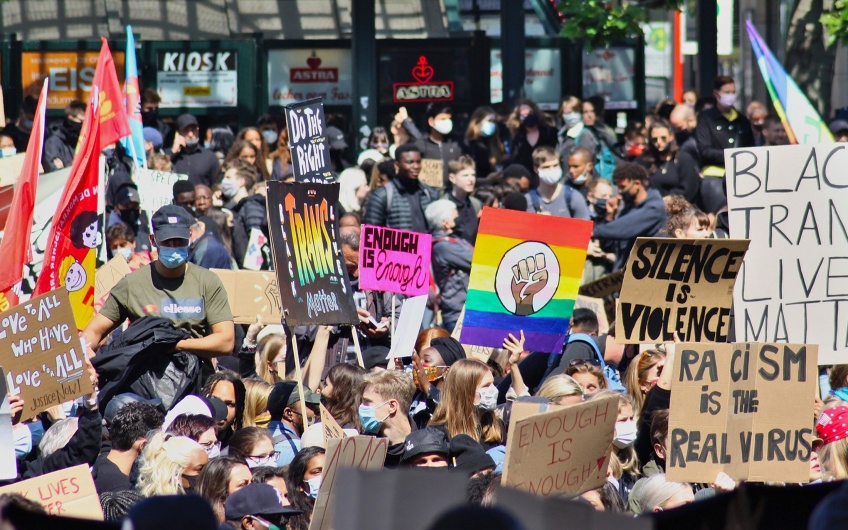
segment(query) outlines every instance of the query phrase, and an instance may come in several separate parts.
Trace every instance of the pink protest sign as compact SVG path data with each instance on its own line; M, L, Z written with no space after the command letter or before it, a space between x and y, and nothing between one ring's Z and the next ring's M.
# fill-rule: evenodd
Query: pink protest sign
M413 296L428 294L429 288L432 235L369 225L362 225L359 272L360 288L364 290L377 290Z

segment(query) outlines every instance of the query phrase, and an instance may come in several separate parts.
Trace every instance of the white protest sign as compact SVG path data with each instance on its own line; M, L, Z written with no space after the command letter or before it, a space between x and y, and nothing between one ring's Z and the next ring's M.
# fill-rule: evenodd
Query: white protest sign
M148 169L138 168L133 172L133 179L137 184L141 201L141 209L146 210L150 216L163 206L172 204L173 200L173 186L176 181L189 179L187 175Z
M400 315L398 320L396 329L392 329L392 347L386 359L411 356L413 351L416 339L420 329L428 297L427 295L422 295L404 300Z

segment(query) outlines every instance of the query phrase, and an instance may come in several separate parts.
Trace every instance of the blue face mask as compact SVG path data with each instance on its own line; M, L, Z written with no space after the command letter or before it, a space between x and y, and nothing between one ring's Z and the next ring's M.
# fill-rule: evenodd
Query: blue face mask
M175 269L188 261L188 246L180 247L163 247L159 247L159 261L166 267L170 269Z
M359 416L364 432L374 434L378 433L386 417L381 420L376 417L376 409L379 407L360 405L359 410ZM381 406L389 402L387 401L380 405Z
M495 133L496 129L496 123L489 121L482 123L481 130L482 134L487 137L491 137Z
M317 476L305 481L309 488L307 495L313 499L317 498L321 484L322 476Z

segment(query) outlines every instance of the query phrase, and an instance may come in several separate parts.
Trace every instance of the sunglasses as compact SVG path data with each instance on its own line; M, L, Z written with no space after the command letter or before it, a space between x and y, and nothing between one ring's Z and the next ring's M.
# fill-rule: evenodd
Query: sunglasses
M574 367L588 364L591 365L601 367L600 361L596 358L591 358L589 359L575 359L569 362L569 366Z

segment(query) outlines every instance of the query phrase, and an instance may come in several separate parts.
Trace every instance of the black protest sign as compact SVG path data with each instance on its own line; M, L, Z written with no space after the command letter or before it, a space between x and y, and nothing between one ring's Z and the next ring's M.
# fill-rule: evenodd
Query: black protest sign
M675 342L675 333L681 341L696 342L726 342L731 327L730 312L735 281L749 243L748 240L708 239L638 238L632 250L625 270L616 323L616 342L627 344Z
M285 183L270 181L267 190L267 206L270 235L278 288L289 325L312 324L322 325L339 324L354 324L359 322L348 279L339 239L338 212L339 184Z
M19 394L26 400L22 419L28 419L49 408L91 393L93 389L85 367L85 354L81 346L67 290L63 287L18 305L0 315L0 364L6 372L7 387L10 394Z
M666 471L671 481L712 483L718 472L725 472L736 480L789 482L800 483L809 481L809 461L814 433L812 426L812 406L817 388L817 345L762 343L679 343L676 350L673 369L669 427L666 451Z
M306 182L327 183L333 181L330 160L330 147L327 137L325 116L321 97L287 105L285 109L285 117L288 130L292 169L297 182Z

